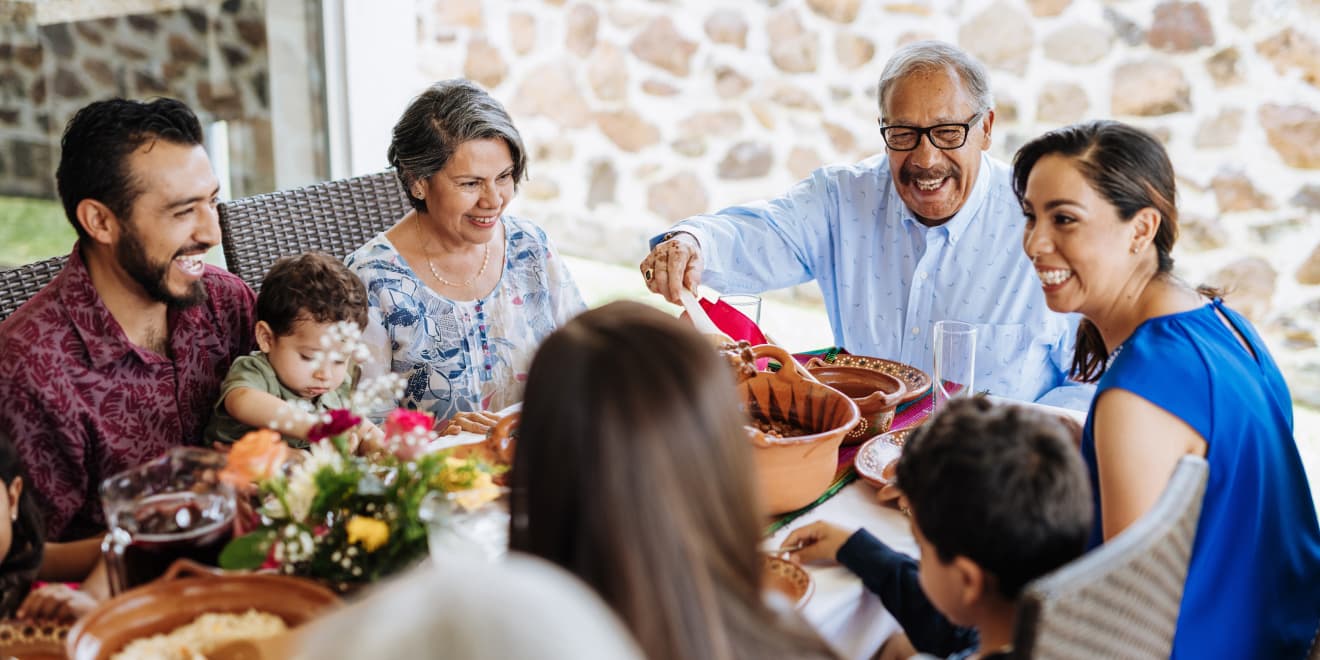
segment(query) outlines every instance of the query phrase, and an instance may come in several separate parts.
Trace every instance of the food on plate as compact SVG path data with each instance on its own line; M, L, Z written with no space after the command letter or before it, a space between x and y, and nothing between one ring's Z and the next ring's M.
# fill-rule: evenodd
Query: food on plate
M228 643L243 640L253 641L269 638L287 631L287 625L280 617L253 609L240 613L205 613L195 620L170 632L136 640L114 655L111 660L204 660L210 652Z

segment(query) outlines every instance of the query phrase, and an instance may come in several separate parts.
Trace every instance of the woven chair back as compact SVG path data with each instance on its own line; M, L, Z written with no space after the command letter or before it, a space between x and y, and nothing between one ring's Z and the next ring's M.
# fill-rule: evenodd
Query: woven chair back
M311 251L320 251L342 259L376 235L393 225L411 208L395 175L391 170L377 173L223 202L219 207L223 249L228 269L257 290L265 273L278 258Z
M58 274L68 259L67 255L62 255L10 269L0 270L0 322L8 318L15 310L32 297Z
M1042 659L1143 658L1169 658L1189 562L1196 533L1209 466L1201 457L1187 456L1179 461L1176 470L1155 506L1123 532L1086 555L1027 585L1022 596L1014 646L1018 657Z

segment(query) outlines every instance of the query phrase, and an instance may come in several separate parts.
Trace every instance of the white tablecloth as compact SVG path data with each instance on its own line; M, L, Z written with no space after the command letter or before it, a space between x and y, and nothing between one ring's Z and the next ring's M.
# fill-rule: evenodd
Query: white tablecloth
M900 630L898 623L883 607L878 597L866 590L857 576L840 565L812 565L806 567L815 584L815 592L803 611L806 620L845 658L870 659L889 636ZM859 479L842 490L832 498L774 534L763 547L777 548L792 530L814 521L825 520L847 528L863 527L893 548L915 557L918 550L906 517L894 508L876 503L875 488ZM1035 408L1069 417L1084 423L1085 415L1081 412L1036 404L1024 404Z

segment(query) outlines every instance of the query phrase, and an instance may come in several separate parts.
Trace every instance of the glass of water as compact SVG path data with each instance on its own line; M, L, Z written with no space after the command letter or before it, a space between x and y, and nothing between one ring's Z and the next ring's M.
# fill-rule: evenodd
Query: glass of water
M949 399L955 396L972 394L974 385L975 360L977 335L975 326L960 321L944 320L935 323L933 335L934 347L934 408L936 412L942 409Z
M761 296L750 294L729 294L720 296L719 300L728 304L736 309L753 321L753 323L760 324L761 307L762 301Z

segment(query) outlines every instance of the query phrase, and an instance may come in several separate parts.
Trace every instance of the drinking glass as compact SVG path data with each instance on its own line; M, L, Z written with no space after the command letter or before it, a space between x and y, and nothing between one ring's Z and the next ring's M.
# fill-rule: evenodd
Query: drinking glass
M423 499L418 516L426 523L428 531L428 548L433 561L442 562L451 557L464 556L494 561L503 557L508 550L509 515L508 488L502 488L499 497L474 508L469 508L461 504L462 492L431 492Z
M219 478L226 461L224 454L203 448L176 447L157 459L105 479L99 488L109 530L102 544L112 595L158 578L176 559L187 558L212 566L217 565L219 553L232 537L236 504L234 487Z
M759 295L745 294L729 294L720 296L719 300L728 304L736 309L753 321L753 323L760 324L760 319L762 299Z
M958 321L944 320L935 323L933 336L934 346L934 410L937 412L942 409L949 399L955 396L973 393L977 331L974 325Z

